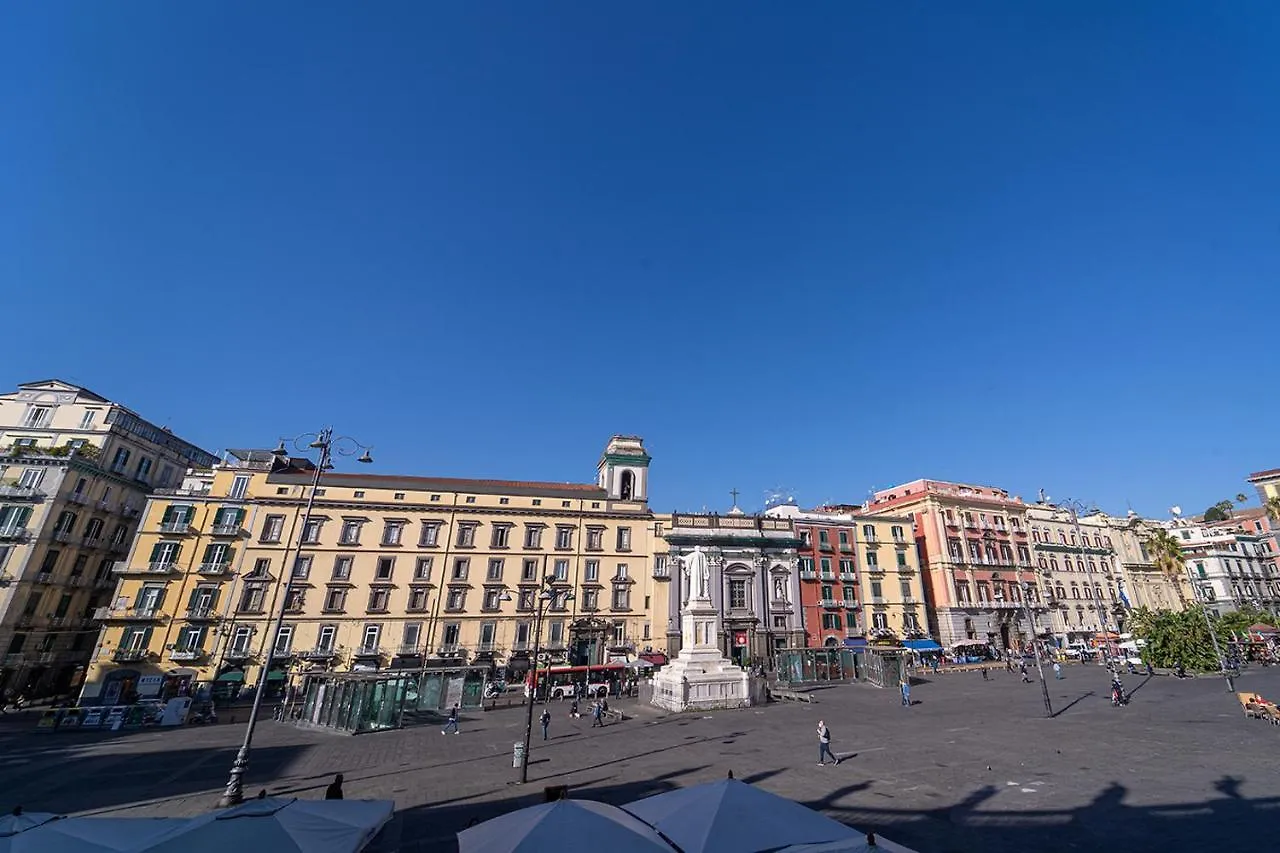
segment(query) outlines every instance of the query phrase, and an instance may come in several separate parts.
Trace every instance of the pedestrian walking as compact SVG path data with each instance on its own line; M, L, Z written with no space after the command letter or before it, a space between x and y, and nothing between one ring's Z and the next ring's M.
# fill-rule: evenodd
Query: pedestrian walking
M344 798L342 786L343 784L343 774L340 773L335 775L334 781L327 786L324 799L328 800L341 800Z
M819 766L825 766L825 759L829 756L835 765L839 765L839 758L832 752L830 747L831 741L831 733L824 721L820 720L817 727L817 731L819 744Z
M982 674L984 681L989 681L989 668L984 666L982 669Z
M1054 660L1053 667L1055 680L1060 680L1063 678L1062 671L1062 667L1060 662Z
M909 676L904 676L900 681L900 688L902 703L903 707L909 707L911 703L910 694L910 681Z
M1019 670L1021 677L1022 683L1031 683L1031 679L1029 677L1028 670L1025 661L1024 661L1019 664Z
M551 719L551 715L548 709L544 707L544 709L540 717L540 721L542 730L543 741L548 740L548 732Z
M593 706L593 721L591 727L604 727L603 718L603 706L602 702L598 701Z
M578 698L573 698L569 714L570 718L576 719L580 718L580 704Z
M455 735L459 734L459 720L458 716L459 708L456 704L452 708L445 727L442 730L442 734L447 734L451 728Z

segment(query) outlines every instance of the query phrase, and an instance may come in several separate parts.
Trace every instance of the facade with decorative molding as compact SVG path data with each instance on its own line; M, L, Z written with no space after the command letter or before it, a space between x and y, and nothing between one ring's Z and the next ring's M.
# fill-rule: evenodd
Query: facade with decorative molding
M517 674L528 670L536 641L547 663L595 664L632 657L666 631L653 632L649 612L654 561L654 517L648 508L648 454L638 436L614 436L599 459L596 483L566 483L327 473L321 479L311 517L303 517L315 469L309 461L265 451L230 451L226 462L207 471L193 471L180 488L155 493L145 507L139 534L116 572L120 585L98 616L105 622L81 701L114 702L137 695L163 695L198 684L279 684L307 672L370 671L470 664L505 666ZM549 575L554 588L573 597L558 595L537 631L538 588ZM274 647L271 671L263 672L268 642ZM283 597L284 623L271 630Z
M723 515L708 513L673 513L664 535L668 553L667 638L669 654L678 654L682 639L682 610L689 597L689 580L681 570L681 559L699 545L706 551L710 569L710 600L720 615L720 647L724 656L738 665L771 661L774 650L803 646L805 642L800 613L799 550L800 543L790 520L762 515L748 515L735 507Z

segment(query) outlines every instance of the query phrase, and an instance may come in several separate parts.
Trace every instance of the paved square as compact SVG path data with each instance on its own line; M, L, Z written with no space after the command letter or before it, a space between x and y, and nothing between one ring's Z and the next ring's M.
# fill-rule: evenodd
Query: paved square
M307 732L271 722L260 723L246 789L319 798L334 772L345 773L347 797L391 798L397 802L397 819L380 840L379 849L404 853L452 849L454 834L472 821L540 800L543 784L569 784L576 796L618 802L724 776L726 771L925 852L1222 849L1243 846L1269 850L1280 815L1280 728L1246 718L1219 678L1126 677L1134 701L1128 708L1111 708L1103 670L1075 665L1050 686L1057 717L1045 720L1039 686L1001 672L985 683L977 673L941 674L914 686L912 708L902 708L897 693L857 684L820 689L814 705L792 704L690 717L623 704L634 719L593 731L587 717L573 722L556 702L549 742L535 732L529 787L514 785L510 746L522 736L524 714L519 707L464 717L461 735L442 735L431 727L353 737ZM209 809L217 798L243 730L240 724L111 734L37 732L28 714L23 722L0 718L0 807L123 815L193 814ZM1256 670L1241 676L1239 688L1280 697L1280 670ZM840 766L817 767L816 722L822 717L832 729Z

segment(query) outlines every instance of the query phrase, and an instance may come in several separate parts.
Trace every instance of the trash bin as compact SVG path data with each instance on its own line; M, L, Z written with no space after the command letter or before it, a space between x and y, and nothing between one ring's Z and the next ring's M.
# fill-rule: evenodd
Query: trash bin
M523 766L525 761L525 745L523 741L513 743L513 768L519 768Z

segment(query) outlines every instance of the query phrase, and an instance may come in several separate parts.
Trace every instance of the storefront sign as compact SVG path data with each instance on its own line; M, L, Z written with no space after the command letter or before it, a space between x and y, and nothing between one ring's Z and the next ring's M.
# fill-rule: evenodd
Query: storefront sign
M163 681L164 677L160 675L141 676L137 682L137 692L139 696L153 696L159 694Z

